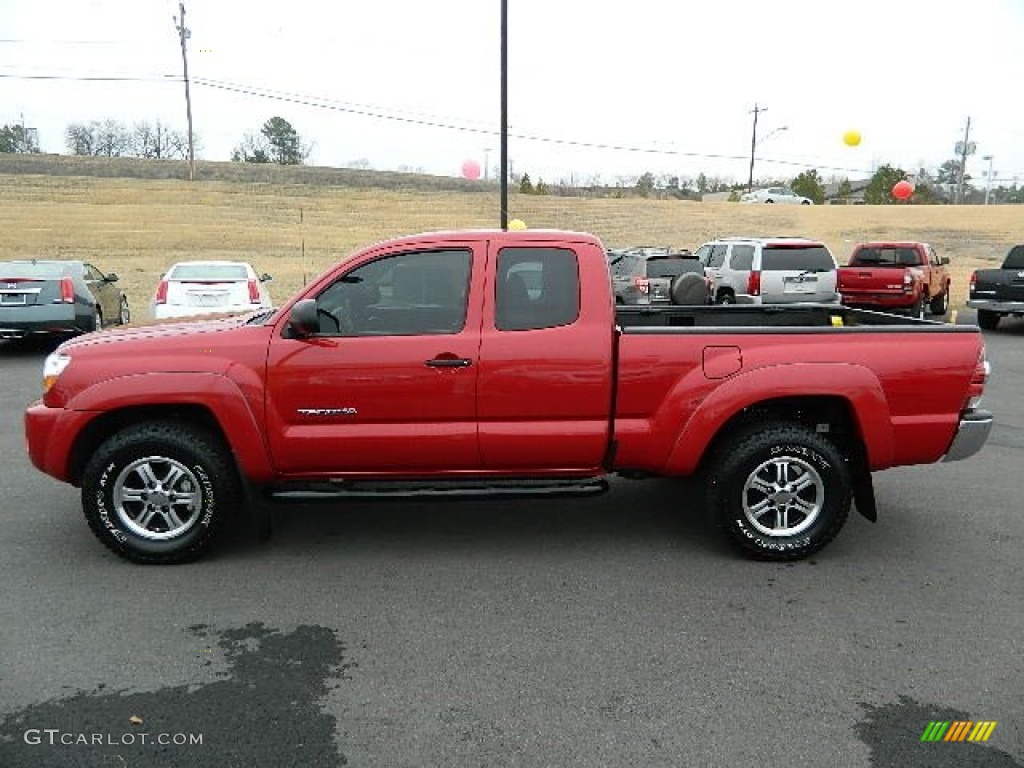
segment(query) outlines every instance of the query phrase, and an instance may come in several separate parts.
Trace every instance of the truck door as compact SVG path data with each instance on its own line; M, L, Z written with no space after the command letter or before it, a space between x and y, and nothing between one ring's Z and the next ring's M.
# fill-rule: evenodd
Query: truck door
M613 379L614 334L610 286L593 286L595 294L581 301L581 257L603 266L604 256L596 247L581 244L579 253L562 241L549 244L539 241L523 246L497 248L492 243L495 283L485 291L478 386L479 434L483 464L486 469L525 473L535 470L592 471L600 467L608 445Z
M446 244L442 248L384 254L343 274L316 297L321 323L320 333L310 338L292 339L278 333L270 344L267 369L267 418L272 455L277 468L284 473L335 472L401 473L475 469L481 466L475 419L484 253L482 244Z

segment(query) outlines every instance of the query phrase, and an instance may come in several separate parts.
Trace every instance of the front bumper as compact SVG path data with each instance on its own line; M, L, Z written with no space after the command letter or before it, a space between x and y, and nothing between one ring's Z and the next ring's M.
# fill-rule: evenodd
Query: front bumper
M41 471L64 482L73 482L71 475L71 457L74 439L91 420L99 414L89 411L77 411L48 407L40 399L29 405L25 413L24 421L26 448L32 464Z
M971 298L966 302L966 306L971 309L1010 314L1024 315L1024 302L1020 301L1004 301L989 299L979 299Z
M968 458L978 452L986 442L993 424L993 417L990 412L979 409L973 409L962 414L957 430L948 450L943 459L943 462L956 461Z

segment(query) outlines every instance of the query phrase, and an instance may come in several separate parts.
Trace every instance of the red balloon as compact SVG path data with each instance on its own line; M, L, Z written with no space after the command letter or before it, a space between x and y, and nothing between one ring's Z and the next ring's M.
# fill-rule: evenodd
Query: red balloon
M913 185L908 180L901 180L894 185L891 192L892 192L893 197L899 200L905 200L911 197L914 191Z
M481 174L481 166L476 160L468 159L462 165L462 173L465 178L472 180L479 179Z

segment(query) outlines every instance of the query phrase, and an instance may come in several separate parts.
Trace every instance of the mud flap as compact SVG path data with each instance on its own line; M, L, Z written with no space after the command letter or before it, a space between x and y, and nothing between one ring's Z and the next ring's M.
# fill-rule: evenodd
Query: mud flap
M877 521L877 508L873 485L872 475L865 461L855 461L853 465L853 491L854 501L857 511L865 518L873 523Z
M245 478L244 474L240 473L242 487L247 513L257 540L261 544L266 542L271 538L273 530L272 509L272 502L263 495L260 490Z

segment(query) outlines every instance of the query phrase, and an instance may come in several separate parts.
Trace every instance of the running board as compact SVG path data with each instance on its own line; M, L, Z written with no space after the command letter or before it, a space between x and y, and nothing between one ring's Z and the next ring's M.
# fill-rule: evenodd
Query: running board
M420 480L398 481L323 481L313 482L291 481L266 487L266 495L275 500L288 501L346 499L441 498L532 497L597 495L607 491L609 486L606 478L560 479L511 478L503 479Z

